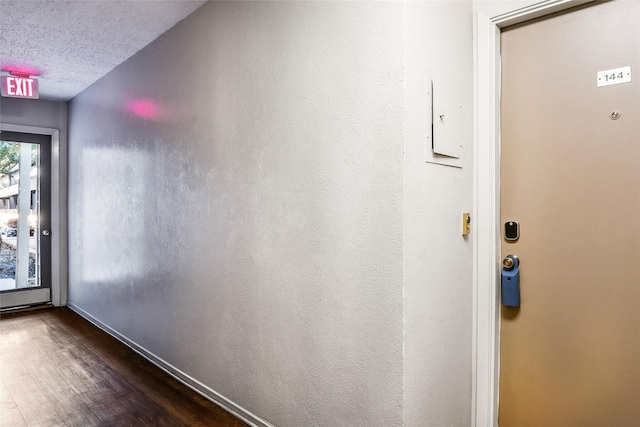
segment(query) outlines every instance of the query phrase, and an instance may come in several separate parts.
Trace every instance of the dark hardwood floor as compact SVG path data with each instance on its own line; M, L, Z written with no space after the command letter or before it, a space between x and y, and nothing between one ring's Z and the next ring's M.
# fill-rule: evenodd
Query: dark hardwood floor
M243 422L182 384L117 340L91 324L67 308L53 308L23 313L0 315L0 426L137 426L247 426Z

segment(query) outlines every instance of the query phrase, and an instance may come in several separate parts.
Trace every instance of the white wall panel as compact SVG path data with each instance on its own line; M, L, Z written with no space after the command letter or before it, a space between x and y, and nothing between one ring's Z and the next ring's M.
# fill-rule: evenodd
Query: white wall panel
M472 6L470 2L456 1L434 1L418 2L408 1L405 5L405 122L404 194L404 368L404 422L407 427L438 426L471 426L472 314L473 289L472 284L472 246L475 233L475 220L472 215L471 235L462 237L462 213L473 211L473 129ZM450 163L457 167L425 162L441 161L430 156L430 142L426 137L430 123L427 91L432 77L434 81L434 91L444 90L460 116L455 130L445 137L458 137L461 144L460 158Z

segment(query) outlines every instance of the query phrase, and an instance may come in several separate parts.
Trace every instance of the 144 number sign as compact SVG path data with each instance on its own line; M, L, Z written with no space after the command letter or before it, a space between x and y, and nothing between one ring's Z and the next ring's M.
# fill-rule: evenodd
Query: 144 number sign
M631 82L631 66L619 68L609 70L601 71L597 73L597 86L599 87Z

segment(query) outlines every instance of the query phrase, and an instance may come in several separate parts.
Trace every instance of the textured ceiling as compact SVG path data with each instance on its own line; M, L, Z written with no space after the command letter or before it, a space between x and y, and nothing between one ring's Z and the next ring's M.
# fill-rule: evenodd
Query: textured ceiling
M74 1L0 0L0 65L3 69L15 67L29 67L40 71L39 84L41 99L58 100L69 100L115 67L134 54L202 5L203 1L192 0L170 1L163 0L147 1L112 1L78 0Z

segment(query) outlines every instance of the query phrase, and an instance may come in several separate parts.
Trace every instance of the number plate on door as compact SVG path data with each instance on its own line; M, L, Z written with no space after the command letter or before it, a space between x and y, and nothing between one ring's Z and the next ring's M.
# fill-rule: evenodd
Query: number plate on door
M609 70L601 71L597 72L597 87L614 85L618 84L631 82L631 66L626 66L628 67L623 67Z

